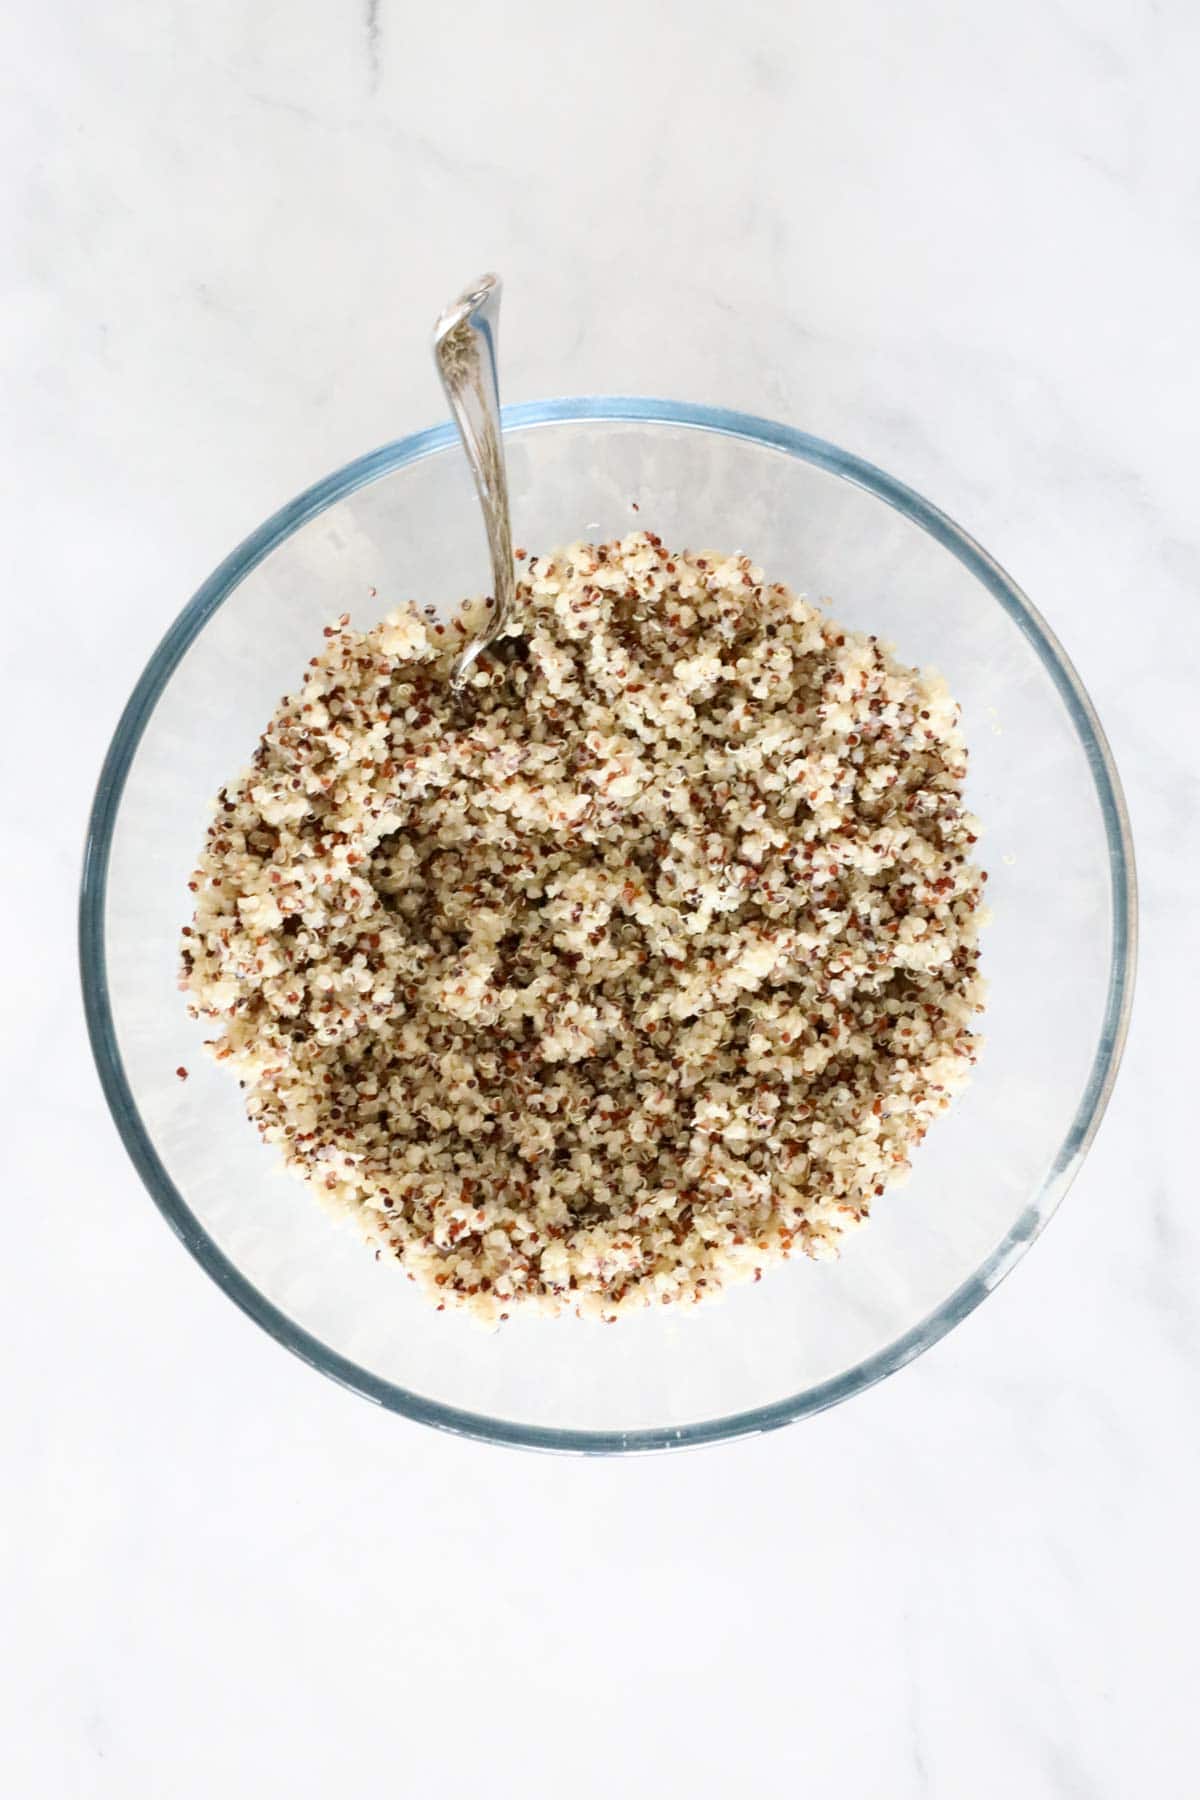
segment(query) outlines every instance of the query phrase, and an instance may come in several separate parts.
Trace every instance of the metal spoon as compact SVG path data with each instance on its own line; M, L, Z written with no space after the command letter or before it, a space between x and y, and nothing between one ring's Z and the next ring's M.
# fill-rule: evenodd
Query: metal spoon
M506 472L501 428L497 363L497 340L501 282L495 274L484 275L441 314L435 327L433 345L437 368L471 468L486 527L491 563L495 606L480 633L468 643L457 658L451 676L452 689L461 690L477 657L503 634L515 606L515 577Z

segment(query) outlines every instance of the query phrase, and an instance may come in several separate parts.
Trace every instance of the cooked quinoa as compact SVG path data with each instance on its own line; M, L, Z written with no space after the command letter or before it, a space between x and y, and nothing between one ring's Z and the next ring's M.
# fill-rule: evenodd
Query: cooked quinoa
M609 1318L645 1304L694 1303L794 1252L826 1257L909 1167L911 1151L969 1073L983 993L976 950L984 877L970 857L978 827L962 801L967 759L957 708L939 677L900 664L878 640L846 629L740 556L667 551L652 533L523 560L511 637L477 666L465 698L451 694L449 667L473 626L469 611L448 627L403 608L361 633L343 616L265 732L248 771L222 793L192 885L197 910L183 938L183 983L193 1012L217 1022L211 1050L240 1077L250 1118L327 1204L353 1215L369 1242L395 1257L435 1302L496 1319L521 1309Z

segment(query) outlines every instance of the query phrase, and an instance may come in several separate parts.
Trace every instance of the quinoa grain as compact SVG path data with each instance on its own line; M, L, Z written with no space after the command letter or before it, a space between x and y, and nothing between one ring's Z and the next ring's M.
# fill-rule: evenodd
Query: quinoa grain
M249 1117L326 1204L353 1217L376 1250L395 1254L434 1302L499 1321L518 1309L606 1318L646 1304L695 1303L797 1251L827 1257L909 1167L910 1152L965 1080L976 1055L983 875L968 857L979 828L962 803L966 755L957 709L938 677L901 665L873 639L846 630L741 557L670 551L641 531L611 545L580 544L523 565L509 641L479 659L465 708L448 688L454 642L411 607L358 634L343 614L264 734L248 772L224 790L196 875L179 980L194 1010L217 1024L209 1049L242 1080Z

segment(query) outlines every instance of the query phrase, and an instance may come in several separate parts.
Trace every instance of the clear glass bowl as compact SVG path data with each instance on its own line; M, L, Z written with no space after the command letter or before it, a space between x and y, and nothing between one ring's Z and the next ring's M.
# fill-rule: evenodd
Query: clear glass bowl
M87 842L81 909L82 983L94 1051L109 1104L135 1166L173 1228L205 1269L259 1324L315 1367L404 1415L489 1440L570 1451L628 1451L703 1442L771 1428L840 1401L915 1357L973 1309L1020 1257L1060 1200L1090 1143L1116 1074L1131 996L1135 924L1134 859L1119 782L1093 709L1052 633L1000 568L936 508L885 474L820 440L749 416L659 401L599 398L511 407L506 428L516 542L539 550L646 526L670 543L750 552L774 578L831 600L839 618L893 641L904 659L939 667L963 707L971 754L969 783L994 910L983 961L992 986L984 1051L972 1086L930 1133L907 1189L890 1192L835 1265L795 1261L695 1312L654 1308L610 1328L576 1320L514 1320L494 1333L453 1312L438 1313L285 1174L244 1118L237 1084L206 1057L176 987L177 932L189 913L186 882L203 837L211 798L245 763L280 696L294 687L330 616L347 609L363 625L408 597L449 608L489 586L482 531L464 462L448 425L389 445L325 480L271 518L222 564L173 624L127 703L101 775Z

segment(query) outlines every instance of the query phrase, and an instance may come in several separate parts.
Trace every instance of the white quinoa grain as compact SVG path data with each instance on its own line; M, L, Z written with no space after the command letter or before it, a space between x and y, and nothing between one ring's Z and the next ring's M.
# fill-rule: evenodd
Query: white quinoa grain
M974 1062L982 881L969 853L978 829L962 802L967 759L957 709L938 677L901 665L875 640L845 629L740 556L669 551L640 531L615 544L580 544L522 565L511 641L479 662L465 706L447 685L457 643L409 607L361 634L342 618L263 736L249 771L222 793L193 884L197 910L183 941L183 984L194 1012L219 1021L210 1049L243 1081L250 1118L328 1205L354 1215L370 1243L395 1253L432 1299L493 1319L521 1308L611 1318L631 1306L697 1301L795 1251L825 1257L909 1166L910 1153Z

